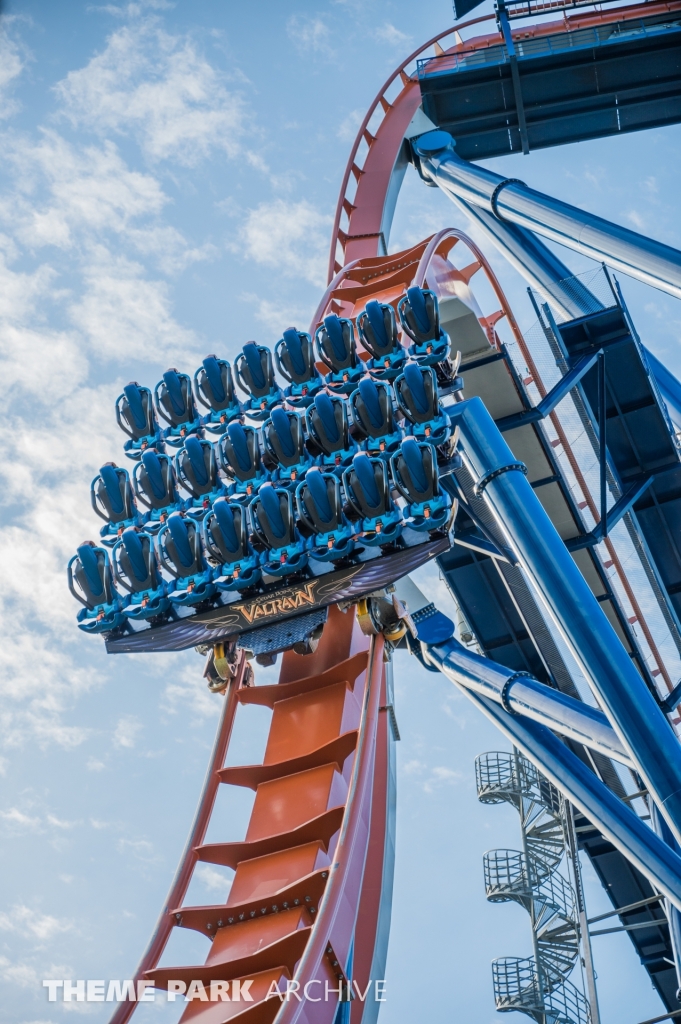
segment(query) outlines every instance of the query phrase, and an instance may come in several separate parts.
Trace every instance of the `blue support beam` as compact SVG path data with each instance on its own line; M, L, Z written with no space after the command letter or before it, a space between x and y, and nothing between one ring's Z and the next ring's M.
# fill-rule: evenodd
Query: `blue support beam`
M579 360L575 366L559 381L536 407L513 415L502 418L496 421L497 428L503 433L521 426L537 422L546 418L581 380L587 372L591 369L602 354L601 349Z
M544 726L523 716L509 713L492 700L462 686L454 679L456 685L537 767L610 841L633 864L677 907L681 909L681 857L600 781L565 744ZM446 665L451 643L422 645L424 660L451 678Z
M618 734L675 835L681 838L681 753L677 739L546 513L481 400L474 398L447 408L454 423L459 426L464 460L498 521L502 522L509 541L527 577L554 619Z

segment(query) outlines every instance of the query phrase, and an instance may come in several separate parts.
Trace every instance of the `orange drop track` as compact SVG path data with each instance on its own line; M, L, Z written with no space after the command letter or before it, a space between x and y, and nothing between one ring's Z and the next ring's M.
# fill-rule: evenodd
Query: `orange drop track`
M389 666L384 661L383 637L362 634L353 607L344 612L333 606L316 652L303 657L289 650L282 656L279 683L265 686L243 685L251 677L244 660L227 690L213 755L189 841L156 930L135 978L153 980L155 989L167 989L169 981L200 982L209 996L212 982L229 982L228 986L213 986L214 995L244 993L240 999L204 1001L200 996L186 1003L180 1021L195 1024L221 1024L226 1021L262 1024L301 1022L367 1024L376 1020L387 952L394 857L394 744ZM273 709L263 764L223 768L237 708L250 703ZM239 785L256 791L247 833L241 842L204 843L220 785ZM230 866L236 872L226 904L188 907L183 902L197 862ZM157 967L174 927L192 928L213 939L206 963ZM134 1011L136 1002L120 1003L110 1024L125 1024ZM282 1000L274 990L290 993ZM350 984L354 999L346 1000Z

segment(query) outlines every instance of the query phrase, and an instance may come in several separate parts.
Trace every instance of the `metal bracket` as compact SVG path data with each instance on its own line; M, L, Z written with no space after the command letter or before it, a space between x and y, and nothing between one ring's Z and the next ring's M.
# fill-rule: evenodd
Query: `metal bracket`
M504 5L503 0L498 0L497 7L497 20L503 36L508 55L515 101L518 119L518 124L523 154L528 155L530 151L527 131L527 127L518 66L518 62L507 12Z
M602 348L580 360L548 393L536 407L501 419L496 422L497 427L502 433L520 426L537 422L549 415L566 395L577 385L587 372L591 369L602 354Z
M629 510L647 489L655 479L655 475L653 474L628 489L605 515L601 514L601 520L589 534L566 541L567 550L574 551L593 546L604 540L612 529Z

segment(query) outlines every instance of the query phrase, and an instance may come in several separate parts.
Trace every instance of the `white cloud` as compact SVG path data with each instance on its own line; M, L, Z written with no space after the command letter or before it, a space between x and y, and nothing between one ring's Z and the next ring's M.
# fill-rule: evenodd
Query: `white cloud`
M196 867L196 876L205 888L212 892L220 892L222 899L226 899L232 884L232 880L214 868L209 865L202 864Z
M41 822L39 817L33 817L24 813L17 808L12 808L7 811L0 812L0 818L15 831L39 831L41 827Z
M178 324L173 316L169 285L162 281L152 281L145 277L143 266L124 257L114 258L105 247L97 247L90 266L84 270L84 289L82 295L71 306L69 311L73 323L86 337L99 358L128 362L135 359L169 363L187 359L192 349L199 357L200 347L194 333Z
M364 111L357 109L348 113L339 126L336 133L338 138L345 142L354 142L358 130L364 118Z
M374 35L377 40L387 43L392 46L398 45L402 46L408 41L410 37L396 28L395 26L387 22L375 30Z
M119 839L117 845L119 852L125 854L130 853L137 859L146 863L153 863L157 862L161 859L154 853L154 848L152 843L146 840L139 840Z
M174 714L178 713L186 714L189 708L195 722L218 716L222 706L222 698L210 693L207 687L206 682L201 673L202 665L197 659L193 666L185 666L184 670L175 681L168 683L164 691L162 706L167 713Z
M96 772L102 771L106 766L104 762L97 759L93 757L89 757L86 766L87 770L91 771Z
M151 19L124 26L111 35L103 52L92 58L84 68L70 72L56 88L64 113L74 126L89 128L100 133L113 132L132 135L152 161L172 159L181 164L193 166L215 149L223 149L230 157L240 152L240 141L246 129L247 111L241 95L227 90L219 74L197 50L192 41L167 34Z
M124 716L118 722L113 735L113 740L114 746L121 748L134 748L138 733L142 730L142 725L136 717L132 716Z
M26 963L12 963L5 957L0 955L0 975L4 981L15 984L22 988L31 989L35 990L39 986L41 980L36 970L30 965ZM25 1024L53 1024L49 1021L32 1021Z
M10 88L21 73L25 66L25 60L16 42L11 36L8 30L9 19L5 19L5 23L0 26L0 119L7 119L17 111L18 105L9 96Z
M297 50L302 54L307 55L311 53L326 54L331 53L330 38L330 30L320 16L310 16L294 15L289 18L286 28L287 34Z
M25 934L28 932L41 941L49 940L55 935L69 930L73 927L72 923L66 920L60 920L50 915L44 915L22 904L17 904L8 913L0 912L0 930Z
M319 211L305 199L295 202L278 199L270 202L264 202L248 213L241 234L247 256L259 263L278 268L283 275L301 277L319 287L323 287L326 279L326 265L329 240L329 229L332 223L332 217Z
M285 301L273 301L253 293L245 293L240 298L253 306L255 318L266 326L273 336L279 338L284 330L292 324L302 330L306 331L314 309L304 307L300 304L292 304Z

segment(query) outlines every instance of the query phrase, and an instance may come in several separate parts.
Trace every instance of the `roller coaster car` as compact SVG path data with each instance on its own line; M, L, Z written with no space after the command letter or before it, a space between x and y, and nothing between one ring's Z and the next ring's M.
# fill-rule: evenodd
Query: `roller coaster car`
M354 525L350 524L344 514L339 477L331 473L322 473L319 468L313 468L308 473L304 481L298 487L296 493L296 504L299 518L311 533L308 543L312 557L322 561L335 561L349 556L355 548L354 538L357 531Z
M213 574L204 557L201 542L200 525L176 513L170 516L166 524L158 534L157 543L158 558L162 566L175 580L175 587L168 592L172 604L189 605L197 604L211 597L217 589L212 581Z
M339 474L351 464L352 459L359 449L350 434L346 401L341 398L322 392L316 396L313 405L306 410L306 421L309 437L315 447L319 449L322 466L333 470Z
M360 382L358 388L351 396L349 400L355 423L365 437L362 444L370 455L387 456L398 447L402 439L402 434L394 420L391 388L389 384L375 380L366 374Z
M354 326L351 320L338 317L334 313L324 318L323 323L315 331L315 343L320 360L328 367L330 372L325 375L326 386L332 391L348 395L356 388L364 372L364 366L357 356Z
M352 467L343 473L343 485L350 506L361 519L361 537L363 542L369 545L384 545L393 543L401 534L403 526L401 510L392 501L386 463L381 458L371 458L363 452L354 456Z
M176 485L176 476L172 459L166 454L157 454L154 450L145 451L133 471L132 481L135 498L150 510L143 525L146 531L154 533L161 527L172 512L185 510L185 502L178 497Z
M449 417L443 411L439 403L437 382L435 371L428 366L422 366L410 360L406 365L403 374L394 381L394 392L398 406L412 426L414 435L420 440L426 440L436 446L444 444L449 438L451 431L451 423Z
M136 506L128 472L123 468L117 467L115 463L106 463L91 483L90 493L92 506L97 515L107 523L100 531L102 542L111 547L126 527L142 525L143 519Z
M129 458L137 460L147 448L154 448L158 451L163 451L165 446L162 440L162 434L154 411L152 394L148 388L140 386L137 382L132 382L125 386L123 393L117 398L115 406L117 423L129 438L125 443L124 450Z
M231 503L225 498L219 498L215 502L210 513L203 521L203 537L205 548L210 558L220 565L219 574L213 578L219 590L244 590L258 583L261 578L258 555L249 542L248 519L247 508L236 503Z
M234 422L229 424L227 431L218 442L219 459L223 469L229 478L228 492L239 500L252 497L263 483L269 479L269 473L262 467L261 456L257 429Z
M302 417L296 412L277 407L272 412L271 418L264 424L262 431L265 450L265 457L271 468L272 481L279 486L295 488L310 467L314 464L311 456L306 447Z
M397 304L398 315L403 329L413 342L409 349L409 354L423 364L432 365L447 360L450 352L450 337L440 328L438 299L432 291L412 286Z
M108 553L105 548L97 547L91 542L87 542L78 547L77 552L70 560L67 567L67 576L69 589L73 596L84 606L77 615L79 628L89 633L109 632L121 626L125 619L122 610L125 603L115 590Z
M422 532L444 529L447 525L453 500L439 488L436 452L433 446L426 442L418 442L413 436L404 440L399 451L390 460L391 473L394 483L407 502L405 522L409 528Z
M229 422L240 417L243 410L236 396L232 370L229 362L212 355L208 355L194 374L194 387L196 400L210 411L204 417L205 429L212 434L224 434Z
M310 335L289 327L275 346L275 358L277 369L289 383L285 393L288 402L295 406L308 406L323 385L323 380L315 365L313 344Z
M157 558L152 538L132 527L124 531L112 552L113 573L117 584L129 593L130 597L125 607L125 617L137 620L153 618L164 613L169 608L168 586L161 576L158 567Z
M235 361L234 368L237 383L249 397L243 407L244 412L255 419L266 419L274 405L280 404L284 397L275 379L271 350L252 341L245 344L241 353Z
M216 455L213 446L209 441L190 436L186 439L184 447L175 456L175 465L179 483L191 496L187 513L194 518L203 518L214 500L228 492L219 477Z
M400 373L406 358L406 353L400 342L398 334L395 313L390 304L379 304L376 300L371 300L364 311L357 316L356 325L363 345L372 357L365 365L375 376L389 381Z
M251 520L254 534L261 544L269 550L262 552L261 561L264 573L278 578L301 570L307 565L308 557L305 540L301 537L296 527L293 505L293 496L290 491L280 488L275 488L270 482L261 486L258 494L250 504Z
M192 389L192 382L188 375L178 372L175 368L171 368L163 374L162 380L158 382L154 390L154 401L159 417L170 425L162 431L166 442L174 447L180 447L184 443L186 436L202 431L203 421L196 409Z

